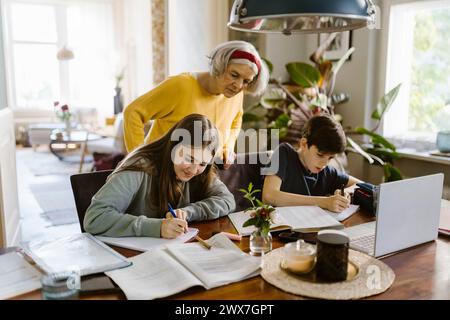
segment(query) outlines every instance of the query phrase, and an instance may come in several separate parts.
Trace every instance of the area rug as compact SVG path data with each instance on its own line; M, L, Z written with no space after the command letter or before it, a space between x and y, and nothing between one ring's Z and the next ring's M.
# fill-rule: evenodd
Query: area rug
M55 226L58 225L78 223L78 218L72 191L70 186L70 182L63 179L62 181L33 184L30 185L30 189L36 200L43 211L42 215Z
M45 152L39 151L33 153L32 157L28 157L25 159L25 163L34 176L55 175L68 175L77 174L79 170L79 163L80 159L79 150L77 151L70 152L65 155L65 160L59 160L56 156L49 152ZM83 172L89 171L93 164L85 162L83 168ZM92 162L92 157L87 157L86 160L90 160Z

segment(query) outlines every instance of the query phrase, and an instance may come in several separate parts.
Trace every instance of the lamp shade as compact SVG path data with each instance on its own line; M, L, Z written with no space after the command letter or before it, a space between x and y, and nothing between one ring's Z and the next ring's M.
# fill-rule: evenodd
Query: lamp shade
M232 9L228 26L233 29L243 31L265 33L282 33L288 35L295 33L327 33L345 31L364 27L375 23L375 7L371 0L263 0L235 0Z

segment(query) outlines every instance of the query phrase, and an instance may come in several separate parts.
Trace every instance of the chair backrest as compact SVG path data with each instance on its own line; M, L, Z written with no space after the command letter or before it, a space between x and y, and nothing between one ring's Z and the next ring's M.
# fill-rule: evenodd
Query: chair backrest
M79 221L82 232L85 232L83 225L84 218L87 208L90 206L92 198L97 192L105 183L108 177L114 170L106 170L104 171L99 171L72 175L70 178L78 216Z
M250 205L249 201L244 198L244 194L238 189L247 189L250 182L254 185L253 189L260 189L261 193L255 194L260 201L262 197L263 176L261 174L261 170L267 163L272 153L271 151L266 151L268 152L238 154L235 163L231 165L228 170L219 170L219 176L221 180L228 188L235 198L236 206L236 211L241 211L249 207Z

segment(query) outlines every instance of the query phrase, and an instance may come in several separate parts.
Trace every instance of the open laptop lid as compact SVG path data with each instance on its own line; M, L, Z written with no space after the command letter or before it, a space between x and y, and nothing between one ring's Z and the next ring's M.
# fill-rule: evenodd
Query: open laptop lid
M379 189L377 208L377 218L375 238L375 249L374 256L378 257L436 239L438 231L441 203L444 175L441 173L426 176L380 184Z

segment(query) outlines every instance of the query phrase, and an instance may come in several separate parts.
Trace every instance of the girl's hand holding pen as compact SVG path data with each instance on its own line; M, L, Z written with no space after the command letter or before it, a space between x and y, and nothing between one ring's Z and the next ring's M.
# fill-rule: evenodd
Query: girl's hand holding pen
M161 230L161 237L170 239L175 238L179 236L187 231L188 225L187 226L187 221L181 218L173 218L172 214L169 211L166 215L166 219L162 219Z
M183 233L187 232L188 228L186 219L188 214L184 211L179 209L175 210L172 207L170 203L168 203L169 212L166 213L166 219L163 219L161 227L161 237L166 238L175 238Z

